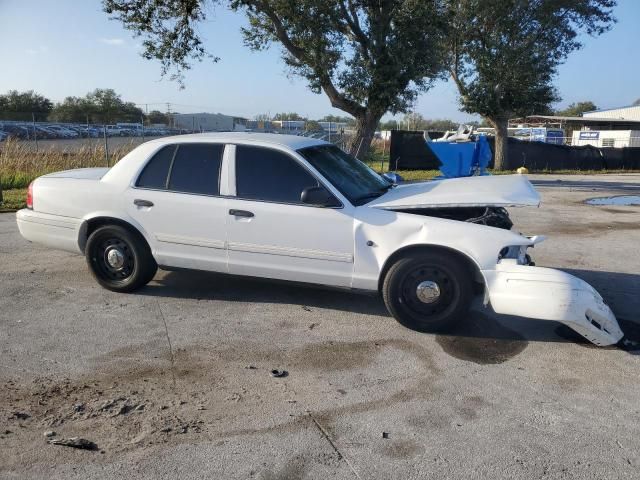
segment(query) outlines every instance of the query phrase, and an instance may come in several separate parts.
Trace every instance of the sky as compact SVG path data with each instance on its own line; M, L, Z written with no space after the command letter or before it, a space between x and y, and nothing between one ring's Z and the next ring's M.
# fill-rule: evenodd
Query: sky
M55 101L61 101L67 96L82 96L96 88L113 88L127 101L131 101L145 108L166 111L169 102L171 110L185 113L207 111L252 118L260 113L296 112L308 118L319 118L327 114L344 114L332 108L326 96L313 94L302 79L289 75L280 58L280 51L276 45L266 52L252 52L243 45L240 30L245 18L220 7L210 11L207 21L199 27L208 50L222 59L217 63L207 61L196 63L186 75L185 89L181 90L175 82L162 77L159 63L141 58L140 40L102 12L100 0L0 0L0 94L10 90L33 90ZM592 100L601 109L628 105L640 96L640 0L619 0L615 13L618 23L608 32L598 38L582 37L584 48L572 54L560 68L555 83L562 99L556 106L561 108L575 101ZM477 118L460 111L456 90L451 82L441 81L419 98L413 110L428 118L448 118L460 122Z

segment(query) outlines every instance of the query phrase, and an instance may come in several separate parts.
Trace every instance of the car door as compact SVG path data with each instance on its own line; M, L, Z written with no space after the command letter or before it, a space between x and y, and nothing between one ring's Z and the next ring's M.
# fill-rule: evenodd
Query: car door
M154 154L142 170L134 186L128 190L126 202L129 214L142 225L150 238L151 247L158 264L165 266L227 272L226 237L227 207L225 198L220 195L220 174L222 170L224 145L211 143L180 143L165 146Z
M338 286L350 286L353 272L353 219L351 215L351 206L337 200L338 207L323 207L304 204L300 201L302 190L308 187L324 186L303 162L286 151L258 146L236 145L230 158L234 158L229 184L236 187L228 201L228 253L230 273Z

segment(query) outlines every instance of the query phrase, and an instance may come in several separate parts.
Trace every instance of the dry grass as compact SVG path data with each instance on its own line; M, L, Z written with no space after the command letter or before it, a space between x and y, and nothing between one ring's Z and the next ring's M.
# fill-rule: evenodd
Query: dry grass
M27 189L13 189L3 191L3 202L0 202L0 213L8 212L12 212L22 208L26 208L26 201Z
M70 169L92 167L102 167L106 166L104 146L99 144L92 145L85 145L70 151L61 150L52 146L48 149L35 152L30 144L10 140L0 144L0 183L5 190L26 187L31 181L39 176L52 172ZM112 166L121 158L134 148L135 144L125 144L109 150L108 164Z

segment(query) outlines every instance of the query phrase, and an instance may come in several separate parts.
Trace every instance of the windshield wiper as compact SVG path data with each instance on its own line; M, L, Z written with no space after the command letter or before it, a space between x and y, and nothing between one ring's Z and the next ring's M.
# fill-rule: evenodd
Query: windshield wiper
M377 198L381 196L396 185L390 184L384 187L383 187L378 190L371 192L368 193L355 198L354 200L357 202L371 198Z

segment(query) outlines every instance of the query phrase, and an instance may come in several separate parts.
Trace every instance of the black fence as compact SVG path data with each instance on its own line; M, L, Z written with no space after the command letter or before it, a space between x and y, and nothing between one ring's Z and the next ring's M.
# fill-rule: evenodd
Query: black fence
M538 171L547 170L551 171L564 170L634 170L640 169L640 148L636 147L610 148L601 148L590 146L572 146L548 144L540 142L521 141L513 138L508 138L508 164L505 169L515 169L521 166L525 166L530 170ZM488 138L493 153L494 149L494 140L492 136ZM493 158L489 166L493 168Z
M432 151L427 145L422 131L411 131L391 130L390 147L390 159L389 157L390 170L408 170L439 169L441 163Z
M541 143L508 138L508 161L504 168L511 170L524 166L533 171L582 170L640 170L640 148L636 147L610 148L599 148L591 146L570 146ZM390 152L390 170L417 170L438 169L441 163L424 141L423 132L399 131L391 131ZM494 137L487 137L492 152L494 152ZM493 168L494 162L493 157L488 167Z

